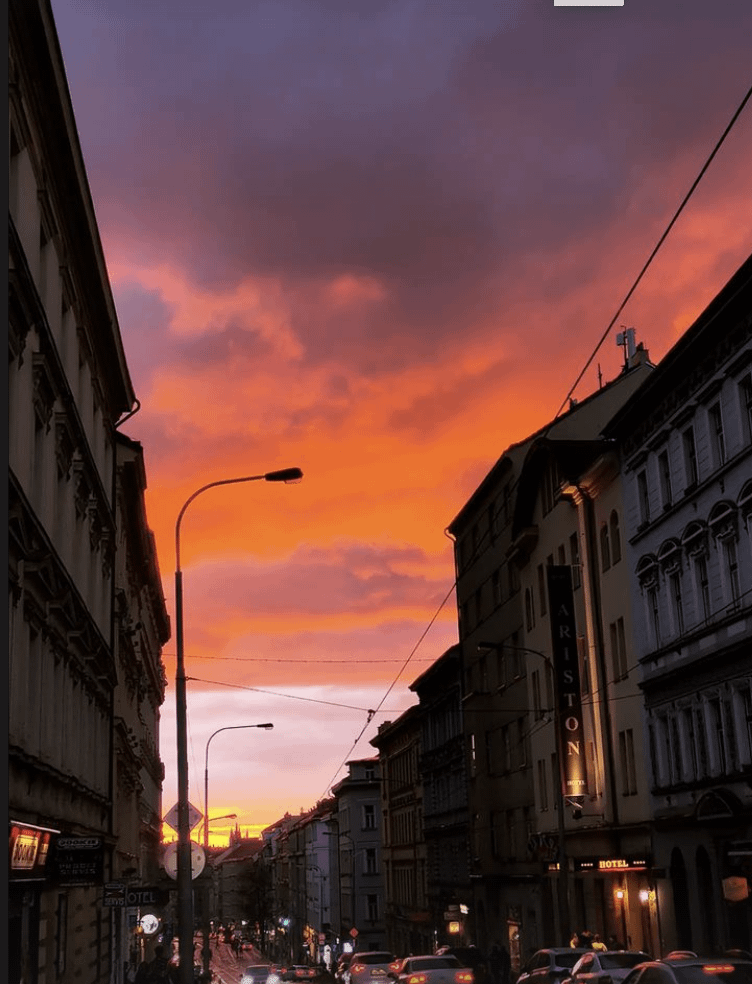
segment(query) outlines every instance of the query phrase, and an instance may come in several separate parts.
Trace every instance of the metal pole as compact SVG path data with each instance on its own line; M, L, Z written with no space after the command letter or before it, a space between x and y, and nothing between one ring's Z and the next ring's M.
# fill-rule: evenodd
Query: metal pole
M302 478L302 471L297 467L262 474L215 481L201 487L188 498L179 512L175 529L175 553L176 557L175 594L177 656L176 669L176 724L178 791L178 832L177 875L179 951L178 984L193 984L194 924L190 829L189 820L189 783L188 770L186 682L184 656L182 573L180 563L180 530L181 522L187 508L196 497L213 487L262 480L273 482L296 482Z
M182 573L179 566L179 547L177 553L177 567L175 575L175 594L177 645L176 699L178 789L178 832L177 873L179 950L178 984L193 984L193 955L194 951L193 934L193 906L190 833L188 810L189 802L187 740L186 680L184 663ZM176 531L176 542L179 542L179 519Z

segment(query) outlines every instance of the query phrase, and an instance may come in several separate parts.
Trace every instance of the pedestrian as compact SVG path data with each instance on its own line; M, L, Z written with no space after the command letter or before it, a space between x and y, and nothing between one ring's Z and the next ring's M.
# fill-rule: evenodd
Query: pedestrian
M607 951L608 949L607 945L603 942L599 934L593 934L592 942L591 946L594 951L603 952Z
M572 948L578 948L580 945L580 933L576 930L575 930L570 940L569 946Z
M148 966L147 974L145 979L148 984L169 984L173 979L169 959L165 956L162 944L155 946L154 952L154 956Z

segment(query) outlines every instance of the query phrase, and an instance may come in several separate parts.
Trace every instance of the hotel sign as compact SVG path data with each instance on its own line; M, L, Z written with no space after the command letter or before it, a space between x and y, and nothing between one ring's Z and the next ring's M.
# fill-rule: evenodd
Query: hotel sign
M581 700L580 677L571 571L569 566L550 565L546 568L548 584L557 721L557 745L563 797L581 797L587 792L586 757Z

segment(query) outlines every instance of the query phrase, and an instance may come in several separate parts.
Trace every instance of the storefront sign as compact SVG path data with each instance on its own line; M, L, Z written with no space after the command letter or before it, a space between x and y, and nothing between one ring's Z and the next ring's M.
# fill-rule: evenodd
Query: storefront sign
M64 836L57 839L52 857L54 874L62 886L85 885L96 885L103 883L103 861L104 849L102 837L86 837Z
M546 567L548 585L552 639L553 664L557 707L559 766L564 797L581 797L587 792L586 757L581 700L579 662L571 572L570 566L552 565Z
M57 831L28 824L11 822L9 826L9 880L16 881L41 880L46 877L50 843L52 837Z

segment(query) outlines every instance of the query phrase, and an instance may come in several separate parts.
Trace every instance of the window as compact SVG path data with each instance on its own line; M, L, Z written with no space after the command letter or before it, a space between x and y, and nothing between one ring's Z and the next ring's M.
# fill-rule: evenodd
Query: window
M637 791L637 785L633 730L627 729L619 733L619 747L622 787L622 795L627 796L635 795Z
M618 681L626 678L628 674L625 629L624 619L621 617L609 625L610 634L612 661L612 668L614 681Z
M365 874L376 874L378 873L376 848L367 848L364 855L365 863Z
M557 562L559 566L566 566L566 553L564 544L561 544L557 549Z
M496 523L496 514L495 503L491 502L488 507L488 522L490 542L494 544L497 532Z
M602 572L608 571L611 565L611 554L609 540L609 527L604 521L600 527L600 547Z
M640 525L647 524L650 520L649 491L648 493L647 473L643 468L637 475L638 505L639 503L639 519Z
M692 780L699 778L700 774L698 768L698 752L694 726L694 716L691 708L686 708L681 711L681 728L687 751L687 764L689 772L689 779Z
M546 764L545 759L539 759L537 763L538 789L539 795L539 809L542 813L548 810L548 795L546 773Z
M722 412L720 402L717 402L710 407L708 413L710 440L714 458L714 464L718 467L722 465L726 460L726 451Z
M661 646L661 630L658 591L656 586L652 586L647 589L646 597L647 601L648 615L653 635L653 641L656 647Z
M538 670L534 670L531 675L531 684L533 700L533 708L535 720L540 720L543 716L543 711L541 697L540 672Z
M581 569L580 562L579 539L578 533L576 532L570 535L569 541L572 573L573 588L576 589L581 586Z
M681 574L680 570L675 570L669 576L668 580L675 634L679 635L683 634L685 628L684 617L684 607L683 603Z
M740 391L743 426L746 439L748 443L752 441L752 375L748 374L739 383Z
M723 543L723 547L727 600L730 606L734 608L738 606L741 600L741 591L739 577L739 572L737 546L735 539L728 538Z
M365 804L363 807L363 829L376 829L376 823L375 806L371 804Z
M609 520L611 553L611 559L613 566L621 560L621 544L619 518L617 511L612 510Z
M542 479L541 495L543 515L546 515L553 509L556 503L559 484L559 478L557 464L553 459L550 459L544 471Z
M672 491L670 465L668 451L664 450L658 456L658 464L662 507L667 510L672 504Z
M531 590L528 587L525 591L525 607L526 627L528 631L533 629L535 624L535 620L533 598Z
M550 762L552 782L552 790L554 791L553 802L553 809L558 811L559 805L559 798L556 794L556 790L561 788L561 776L559 771L557 754L555 752L551 754Z
M372 922L377 922L379 918L378 896L375 894L369 894L366 896L367 908L367 921Z
M693 489L698 483L699 478L696 446L694 429L691 425L682 433L682 440L684 456L685 476L685 486L687 490Z
M710 614L710 594L707 561L704 554L697 554L694 558L694 570L696 602L698 619L703 621L707 620Z
M543 565L539 564L537 568L538 589L540 610L541 616L545 615L547 611L546 598L546 590L545 575Z
M715 765L714 774L726 775L727 771L727 759L725 733L723 715L723 708L720 699L714 699L709 701L709 707L711 718L713 748L715 760Z

